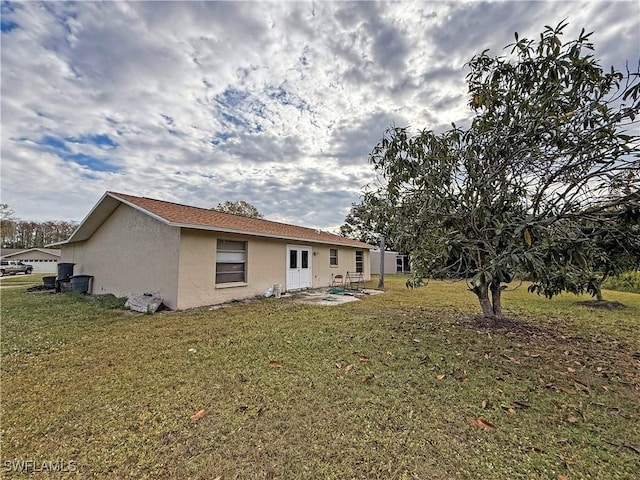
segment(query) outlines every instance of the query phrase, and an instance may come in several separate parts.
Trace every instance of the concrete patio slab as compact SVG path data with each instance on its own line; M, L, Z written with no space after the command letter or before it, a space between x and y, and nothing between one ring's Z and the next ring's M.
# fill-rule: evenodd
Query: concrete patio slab
M369 296L384 293L383 291L379 290L368 289L355 291L346 291L343 293L329 293L330 289L324 288L298 292L291 294L292 298L296 301L302 303L320 305L335 306L360 300Z

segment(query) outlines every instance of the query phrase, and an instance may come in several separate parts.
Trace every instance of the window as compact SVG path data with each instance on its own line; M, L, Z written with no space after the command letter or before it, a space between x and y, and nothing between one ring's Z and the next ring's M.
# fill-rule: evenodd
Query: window
M330 249L330 265L333 266L337 266L338 264L338 249Z
M361 251L356 251L355 254L356 268L356 272L359 273L364 273L364 263L363 252Z
M217 240L216 267L216 274L215 283L220 284L246 281L246 242L225 240Z

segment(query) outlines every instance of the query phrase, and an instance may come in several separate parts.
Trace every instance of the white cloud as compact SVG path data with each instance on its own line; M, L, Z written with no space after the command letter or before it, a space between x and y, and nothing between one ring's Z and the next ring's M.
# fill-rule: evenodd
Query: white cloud
M106 189L207 207L229 200L248 200L270 219L323 228L338 227L362 186L375 178L366 158L389 125L442 129L452 122L463 123L468 119L464 64L485 47L497 54L512 40L514 31L533 37L545 26L568 18L571 25L567 37L575 36L582 26L595 31L593 41L602 64L623 68L625 59L637 63L640 9L636 2L508 2L414 2L377 3L369 2L146 2L6 3L2 4L2 198L22 219L81 219Z

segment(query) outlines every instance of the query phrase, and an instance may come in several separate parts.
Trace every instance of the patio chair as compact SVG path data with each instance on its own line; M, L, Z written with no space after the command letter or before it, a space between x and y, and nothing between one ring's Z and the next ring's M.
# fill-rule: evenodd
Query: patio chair
M348 288L354 290L363 290L365 287L364 274L361 272L351 272L347 271L345 286L348 285Z

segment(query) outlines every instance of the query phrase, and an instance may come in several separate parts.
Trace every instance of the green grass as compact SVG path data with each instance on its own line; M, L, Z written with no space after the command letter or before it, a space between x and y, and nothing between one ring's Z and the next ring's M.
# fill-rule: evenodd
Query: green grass
M387 293L335 307L297 304L287 299L271 299L219 309L139 315L112 308L118 303L82 296L27 294L19 289L2 290L2 460L22 459L75 461L85 478L284 478L557 479L560 474L572 479L633 479L640 468L640 372L635 354L640 351L640 295L606 291L607 298L627 304L625 310L603 311L576 305L577 297L564 296L550 301L527 293L525 286L505 294L506 314L513 320L501 328L488 329L474 319L479 307L463 285L431 282L425 289L406 290L403 277L387 277ZM481 416L497 428L481 429L473 421ZM203 408L207 414L197 421L189 417Z
M27 287L37 285L41 285L43 282L43 277L53 275L55 274L31 274L27 275L23 274L17 274L15 275L9 275L0 277L0 287L14 287L18 286Z

